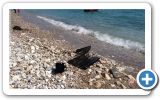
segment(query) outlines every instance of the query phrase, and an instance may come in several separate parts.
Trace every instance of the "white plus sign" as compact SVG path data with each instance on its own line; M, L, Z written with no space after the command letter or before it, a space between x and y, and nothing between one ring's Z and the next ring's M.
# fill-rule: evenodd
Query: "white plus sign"
M148 85L150 80L151 82L152 80L153 79L149 77L149 74L146 74L146 77L141 79L144 81L145 81L146 85Z

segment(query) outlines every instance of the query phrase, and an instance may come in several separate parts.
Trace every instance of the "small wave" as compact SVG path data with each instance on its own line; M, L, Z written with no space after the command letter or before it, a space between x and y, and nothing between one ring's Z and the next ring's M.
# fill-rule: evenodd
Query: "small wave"
M86 34L94 36L98 39L102 41L104 41L111 44L124 47L129 49L133 49L139 51L144 51L144 45L140 44L142 43L132 41L130 40L125 40L121 38L115 37L112 36L107 34L103 34L99 32L90 30L91 29L87 29L81 26L75 25L70 25L60 21L56 21L52 19L49 19L45 17L39 16L36 17L42 19L45 21L52 24L53 25L64 28L66 30L68 30L76 32L80 34Z

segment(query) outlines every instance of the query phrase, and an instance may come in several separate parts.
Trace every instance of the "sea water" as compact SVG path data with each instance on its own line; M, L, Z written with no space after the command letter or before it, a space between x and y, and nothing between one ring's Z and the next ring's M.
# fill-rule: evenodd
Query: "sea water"
M26 12L33 14L37 16L37 18L41 19L47 22L47 23L51 23L52 25L64 28L66 30L70 30L75 32L78 34L83 34L95 36L98 39L114 45L126 47L125 48L140 50L144 51L145 39L145 10L143 9L101 9L95 12L86 12L85 13L83 9L67 9L63 10L59 9L52 9L42 10L44 9L38 10L32 9L30 10L23 10Z

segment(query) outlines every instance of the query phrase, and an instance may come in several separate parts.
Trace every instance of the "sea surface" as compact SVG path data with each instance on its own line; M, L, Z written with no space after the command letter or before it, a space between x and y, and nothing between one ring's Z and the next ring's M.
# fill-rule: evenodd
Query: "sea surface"
M42 10L29 9L31 10L22 10L25 12L30 13L36 15L36 17L45 21L48 23L52 24L52 25L60 27L66 30L70 30L75 32L78 34L84 34L93 36L102 41L104 41L111 44L119 46L122 46L129 49L134 49L140 51L144 51L145 41L145 10L141 9L101 9L96 12L86 12L85 13L83 9L67 9L63 10L59 9L49 9L45 10L41 9Z

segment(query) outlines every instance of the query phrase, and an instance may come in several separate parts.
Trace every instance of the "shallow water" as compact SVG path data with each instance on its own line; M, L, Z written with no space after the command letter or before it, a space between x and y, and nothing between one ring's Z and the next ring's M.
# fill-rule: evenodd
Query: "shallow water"
M113 9L107 10L99 10L98 12L88 13L83 12L83 10L76 10L70 9L72 10L26 10L24 11L33 14L38 18L42 19L47 22L53 24L53 25L61 27L67 30L75 31L75 32L83 34L88 34L94 36L98 39L115 45L124 46L124 47L144 51L145 35L145 11L141 9L135 10L125 9L127 10L111 10Z

